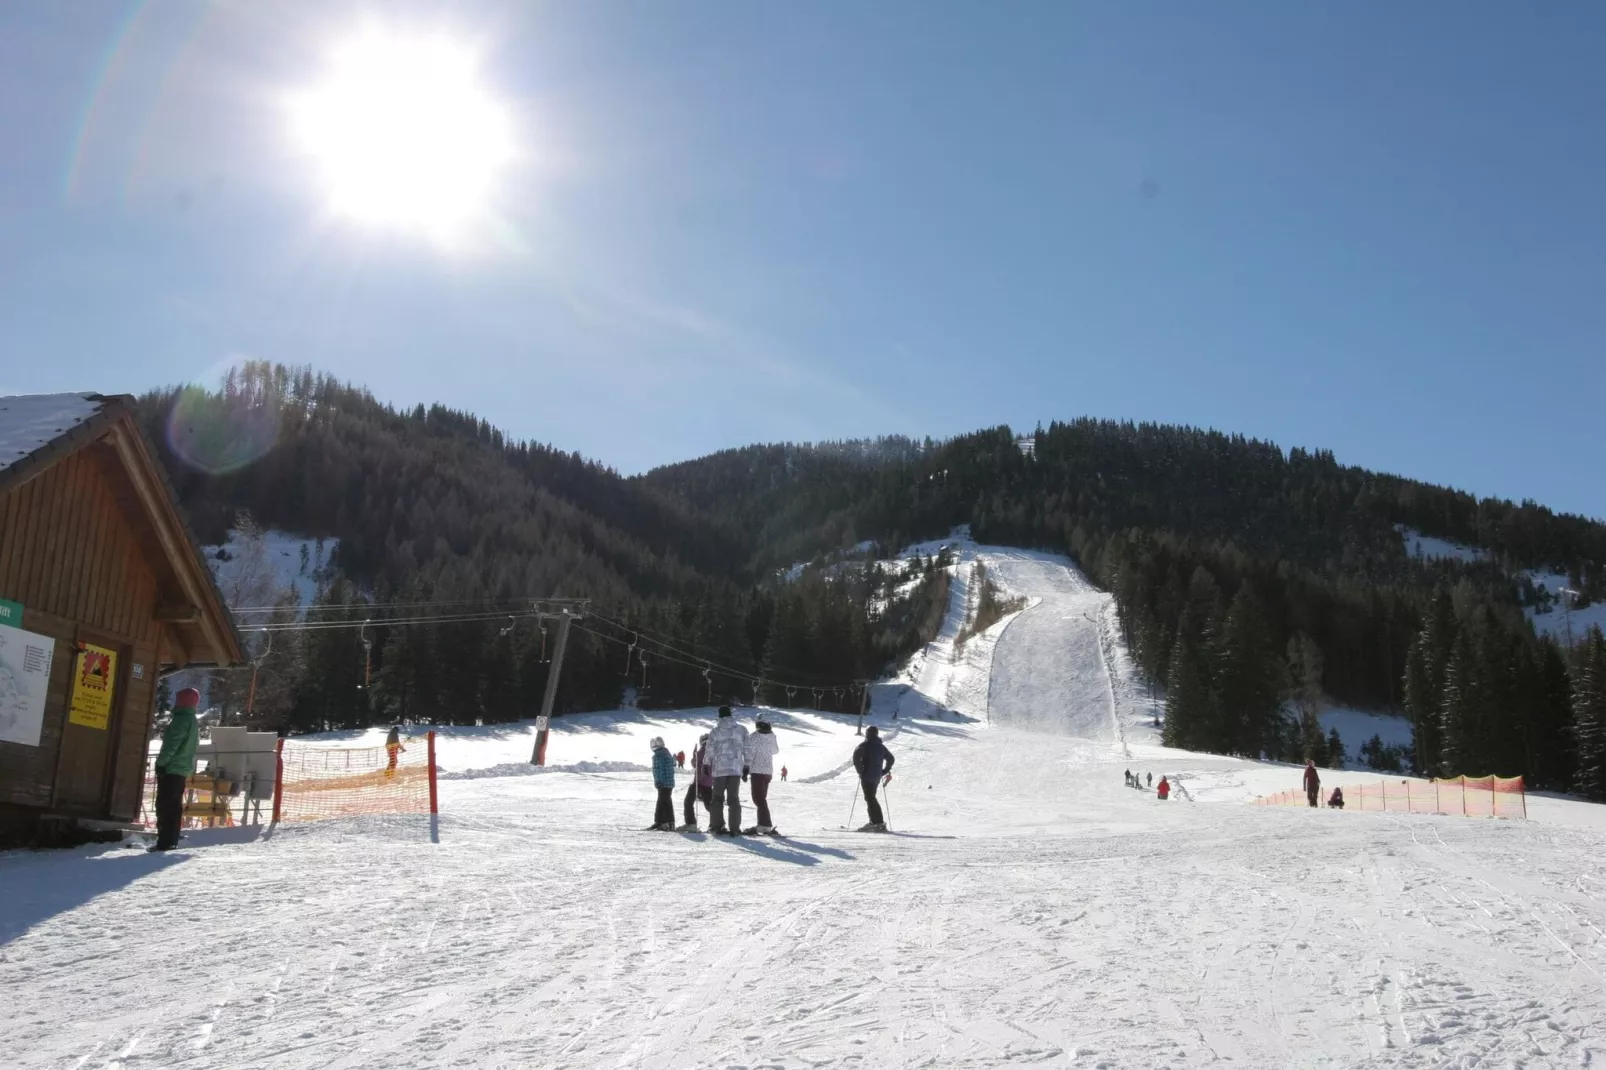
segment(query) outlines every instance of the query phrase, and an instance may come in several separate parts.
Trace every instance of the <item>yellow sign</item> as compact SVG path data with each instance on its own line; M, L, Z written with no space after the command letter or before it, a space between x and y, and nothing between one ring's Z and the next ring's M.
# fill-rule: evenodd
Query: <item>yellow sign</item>
M116 670L116 651L86 644L78 652L75 664L68 722L91 728L106 730L109 721Z

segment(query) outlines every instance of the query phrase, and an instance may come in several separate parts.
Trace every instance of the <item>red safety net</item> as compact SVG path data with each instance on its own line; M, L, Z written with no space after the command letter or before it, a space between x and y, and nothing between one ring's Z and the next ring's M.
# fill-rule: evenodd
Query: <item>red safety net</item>
M1463 777L1429 780L1383 779L1374 784L1343 785L1345 809L1354 811L1416 813L1515 818L1526 818L1525 787L1523 777L1503 778L1494 776ZM1309 806L1307 796L1303 791L1286 791L1255 800L1257 805ZM1332 788L1324 788L1319 795L1320 806L1327 809Z
M281 742L274 808L274 821L314 820L361 814L437 813L433 732L422 739L407 739L398 747L341 748Z

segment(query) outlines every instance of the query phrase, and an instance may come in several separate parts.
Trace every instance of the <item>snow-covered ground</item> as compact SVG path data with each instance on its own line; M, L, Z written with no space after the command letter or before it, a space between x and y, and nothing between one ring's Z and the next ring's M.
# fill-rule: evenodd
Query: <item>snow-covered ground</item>
M688 751L712 712L595 714L559 720L544 775L472 775L528 771L529 725L442 730L440 819L383 817L192 834L184 850L157 857L127 847L0 856L0 1047L8 1067L981 1067L1027 1064L1098 1067L1579 1067L1606 1061L1606 808L1530 797L1530 822L1251 807L1253 797L1299 785L1299 769L1162 748L1106 603L1062 558L964 545L945 634L874 695L874 716L898 759L887 801L896 836L855 835L838 827L864 820L847 760L857 739L853 717L771 710L791 778L770 793L782 840L634 832L652 817L646 741L655 734ZM953 651L976 561L1031 606ZM1167 803L1121 785L1124 768L1176 779L1180 791ZM1376 780L1376 773L1323 773L1329 784Z

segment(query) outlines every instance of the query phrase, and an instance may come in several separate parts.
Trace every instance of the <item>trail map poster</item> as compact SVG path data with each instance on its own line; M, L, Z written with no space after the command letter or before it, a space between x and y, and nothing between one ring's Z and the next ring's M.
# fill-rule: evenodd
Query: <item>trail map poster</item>
M51 638L14 627L0 628L0 741L37 747L40 743L55 640Z
M105 730L109 722L117 654L113 650L85 644L79 652L75 668L68 722L88 727Z

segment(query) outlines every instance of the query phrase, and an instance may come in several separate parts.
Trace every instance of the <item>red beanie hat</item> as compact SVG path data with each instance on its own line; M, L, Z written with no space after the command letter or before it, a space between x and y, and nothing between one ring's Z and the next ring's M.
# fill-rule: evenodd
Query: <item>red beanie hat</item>
M175 699L175 708L193 708L198 706L200 697L197 688L186 688L179 691Z

